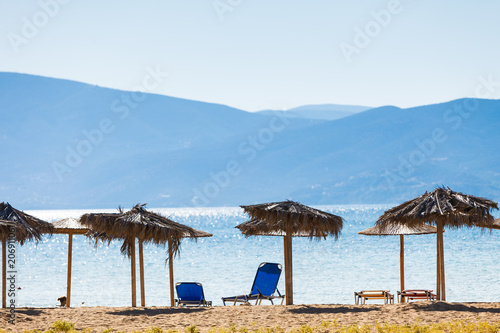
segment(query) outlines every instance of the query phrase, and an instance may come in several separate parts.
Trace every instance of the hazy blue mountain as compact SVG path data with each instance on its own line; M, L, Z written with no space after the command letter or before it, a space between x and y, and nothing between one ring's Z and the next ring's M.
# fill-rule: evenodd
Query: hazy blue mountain
M320 105L307 105L294 108L284 111L284 115L291 118L302 118L316 120L325 120L329 121L338 119L342 118L361 112L371 109L371 107L359 106L346 105L328 104L324 104ZM265 115L274 114L275 110L263 110L258 112Z
M251 113L220 105L149 94L137 103L123 103L132 93L69 81L20 74L0 73L0 112L2 123L0 141L4 154L0 162L0 201L7 201L22 209L45 208L91 208L129 206L144 201L151 207L178 206L223 206L292 199L308 204L398 203L441 185L449 186L455 190L500 200L500 155L495 152L500 142L500 101L468 99L402 110L391 106L372 109L333 121L324 121Z
M104 88L76 82L14 73L0 73L0 111L3 126L0 132L0 141L6 158L0 162L0 200L10 200L31 207L117 206L123 198L131 195L133 202L142 200L136 192L149 193L149 188L160 185L147 183L148 177L173 178L184 184L187 180L183 180L169 168L179 163L172 156L181 152L196 151L200 159L187 169L209 167L213 161L203 160L203 155L209 155L213 145L220 143L245 141L249 135L269 126L280 126L280 118L251 113L220 105L150 94L140 95L140 101L135 101L130 92ZM286 119L287 126L291 128L309 125L311 121L302 119ZM153 156L152 165L144 164L144 156ZM149 168L158 168L157 175L147 175ZM125 193L129 188L133 188L132 193ZM154 198L162 198L155 193Z
M243 198L236 203L256 203L288 198L311 204L380 203L398 203L412 198L436 187L444 185L456 190L497 200L500 200L500 157L493 151L500 142L500 101L476 100L458 100L447 103L403 110L395 107L386 107L370 110L354 116L305 128L289 130L280 134L253 157L250 153L244 155L227 157L237 159L242 167L242 172L221 189L217 196L211 198L207 195L209 205L223 205L237 198ZM198 190L216 182L207 172L192 185ZM177 193L176 198L188 201L192 199L194 191L186 193ZM469 112L462 107L466 101L477 103L477 108ZM213 165L211 172L216 174L225 171L221 163ZM180 161L189 165L195 162L197 157L184 156ZM227 149L219 145L214 151ZM459 108L468 116L460 116Z
M355 203L402 202L437 186L446 185L458 190L496 199L500 199L500 156L495 153L495 148L500 142L500 101L478 100L465 100L402 110L394 107L385 107L371 110L346 118L297 131L293 130L280 137L272 148L265 152L259 162L265 165L255 165L256 169L264 168L276 160L286 160L299 153L304 163L296 164L292 167L275 168L274 183L270 183L271 187L286 188L297 200L326 204L334 202ZM287 180L277 176L287 172ZM467 108L468 103L473 103L473 107ZM289 179L295 179L293 186Z

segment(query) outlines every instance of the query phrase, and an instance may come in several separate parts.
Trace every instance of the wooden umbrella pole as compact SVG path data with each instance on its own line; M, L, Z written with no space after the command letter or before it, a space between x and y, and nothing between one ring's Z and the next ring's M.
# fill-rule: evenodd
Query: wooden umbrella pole
M400 279L401 291L405 290L405 286L404 259L404 235L400 235ZM403 302L405 301L403 297Z
M145 289L144 270L143 250L143 240L139 241L139 254L140 274L140 281L141 299L141 306L145 308Z
M66 307L70 309L71 295L71 285L72 265L72 244L73 234L69 232L68 237L68 258L67 279L67 289L66 298L67 296L66 303Z
M436 232L436 295L438 300L442 299L441 298L441 278L440 280L441 274L441 257L439 253L440 249L439 242L439 237Z
M440 241L440 245L441 265L441 270L440 274L441 282L441 299L442 301L446 301L446 297L445 278L445 270L444 249L443 230L443 226L441 224L441 229L440 236L441 240Z
M441 224L440 222L437 222L437 232L436 236L437 242L437 272L436 277L437 281L436 286L436 291L437 299L441 301L441 245L440 247L441 240L440 233L442 233Z
M170 299L171 307L175 307L174 289L174 285L173 266L173 251L171 241L170 239L168 243L169 259L169 270L170 290Z
M7 291L6 285L7 281L7 272L6 265L7 265L6 261L7 257L6 252L7 254L6 248L7 244L6 239L3 239L2 242L2 307L5 308L7 307L6 297L7 295L6 289Z
M286 305L293 305L293 283L292 252L292 236L287 233L284 238L285 256L285 279L286 291L285 289L286 295Z
M286 281L287 277L286 275L287 267L287 259L288 247L286 234L283 238L284 244L283 242L284 253L284 257L285 275L285 303L288 304L288 286Z
M134 237L131 243L131 269L132 289L132 307L136 307L136 272L135 253L135 239Z

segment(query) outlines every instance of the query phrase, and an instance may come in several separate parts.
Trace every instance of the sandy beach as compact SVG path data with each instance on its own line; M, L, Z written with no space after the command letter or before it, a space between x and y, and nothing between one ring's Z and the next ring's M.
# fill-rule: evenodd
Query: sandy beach
M182 330L191 325L195 325L202 333L213 327L229 327L234 324L238 328L274 327L279 326L287 330L305 325L315 326L327 321L336 320L340 325L385 323L390 324L428 324L464 320L470 322L484 321L497 324L500 320L500 303L456 303L421 301L408 304L380 305L307 305L279 306L237 306L198 308L149 307L143 308L119 307L83 307L67 309L63 308L17 308L16 325L7 324L9 310L1 309L1 327L16 332L35 329L47 330L55 320L61 320L74 323L77 330L91 328L94 333L110 328L120 331L128 331L145 330L151 327L159 327L164 330L173 329Z

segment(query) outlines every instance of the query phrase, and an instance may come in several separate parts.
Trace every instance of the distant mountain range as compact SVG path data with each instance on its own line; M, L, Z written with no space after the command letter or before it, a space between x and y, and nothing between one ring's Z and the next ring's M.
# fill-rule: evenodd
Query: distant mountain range
M371 109L371 107L359 106L344 105L330 104L325 104L321 105L307 105L287 110L283 112L283 115L290 118L300 118L320 120L334 120L342 118L361 112ZM264 110L258 112L265 115L272 115L279 111L275 110Z
M377 108L325 106L307 106L283 112L265 112L251 113L225 106L151 94L137 94L70 81L15 73L0 73L0 113L3 125L0 131L0 143L4 154L0 162L0 199L22 209L107 208L145 203L150 207L209 206L231 206L289 199L312 205L339 204L400 203L443 184L455 190L496 200L500 200L500 155L496 153L500 142L500 100L463 99L440 104L404 109L390 106ZM306 110L337 114L344 112L353 113L331 121ZM292 111L304 115L290 117Z

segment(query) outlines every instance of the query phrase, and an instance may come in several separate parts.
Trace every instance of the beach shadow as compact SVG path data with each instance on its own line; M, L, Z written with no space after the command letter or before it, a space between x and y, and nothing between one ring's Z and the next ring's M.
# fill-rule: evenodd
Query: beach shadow
M328 314L345 313L360 313L374 311L380 311L380 307L374 307L352 306L348 307L344 306L326 307L322 307L305 305L298 308L294 308L288 309L288 312L299 314L320 314L324 313Z
M44 309L42 310L43 309L25 308L18 308L14 311L18 314L23 314L29 316L37 316L41 315Z
M193 307L189 308L185 307L171 308L172 307L148 308L133 308L120 310L110 311L106 314L121 316L137 316L144 315L151 316L167 314L176 314L180 313L183 314L187 314L205 311L209 311L212 307Z
M500 308L477 307L472 304L474 303L469 304L465 303L451 303L439 301L433 301L435 302L428 301L420 302L410 303L411 308L421 311L432 311L441 312L446 311L469 312L478 313L482 312L493 313L500 313Z

